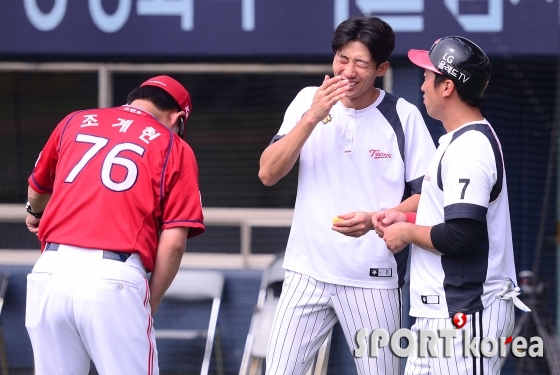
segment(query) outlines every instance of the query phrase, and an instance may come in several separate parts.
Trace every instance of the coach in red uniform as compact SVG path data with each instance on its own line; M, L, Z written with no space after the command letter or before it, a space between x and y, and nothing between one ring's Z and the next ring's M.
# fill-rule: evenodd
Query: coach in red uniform
M159 76L148 80L129 94L127 105L111 108L76 111L65 117L54 130L41 153L29 180L26 224L32 233L36 233L44 246L42 255L28 276L26 316L26 326L33 346L36 374L88 374L91 358L100 374L159 374L157 354L152 326L152 316L177 272L186 246L186 240L203 232L204 228L198 181L197 163L192 150L181 138L191 107L190 95L180 83L168 76Z

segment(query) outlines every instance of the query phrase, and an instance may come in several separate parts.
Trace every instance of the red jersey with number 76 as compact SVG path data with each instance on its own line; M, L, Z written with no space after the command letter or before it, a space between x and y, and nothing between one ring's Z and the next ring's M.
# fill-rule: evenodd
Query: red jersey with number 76
M159 234L164 229L181 226L189 228L188 236L192 237L205 232L198 181L198 168L194 154L190 146L146 111L130 106L122 106L117 108L94 109L71 113L59 123L44 147L28 180L31 188L40 193L52 194L39 226L39 238L42 243L51 242L87 248L131 252L138 252L147 271L152 272Z

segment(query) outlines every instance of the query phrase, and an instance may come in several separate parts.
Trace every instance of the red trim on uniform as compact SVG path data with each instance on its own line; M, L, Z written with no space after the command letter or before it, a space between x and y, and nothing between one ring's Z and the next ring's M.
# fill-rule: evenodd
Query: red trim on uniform
M404 213L406 217L406 222L409 223L415 224L416 220L416 213L412 212L404 212Z
M145 290L147 290L144 301L143 303L145 307L146 307L149 301L150 294L149 293L149 283L147 279L145 279L147 289Z
M148 319L147 336L149 344L148 363L148 375L152 375L154 371L153 372L154 350L154 345L151 337L152 325L152 318L150 313L148 313ZM149 283L147 279L145 279L146 285L146 292L144 301L144 305L147 312L147 309L150 297L149 288Z
M36 180L33 173L32 173L29 179L29 184L34 191L41 194L52 194L53 190L48 188L42 187Z

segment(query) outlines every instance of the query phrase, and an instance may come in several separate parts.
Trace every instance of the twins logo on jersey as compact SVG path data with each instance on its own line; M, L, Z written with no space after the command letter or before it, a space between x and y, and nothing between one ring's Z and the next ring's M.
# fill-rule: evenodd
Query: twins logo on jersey
M371 149L370 151L369 149L370 155L371 157L375 159L384 158L392 158L392 154L391 153L383 152L377 149Z

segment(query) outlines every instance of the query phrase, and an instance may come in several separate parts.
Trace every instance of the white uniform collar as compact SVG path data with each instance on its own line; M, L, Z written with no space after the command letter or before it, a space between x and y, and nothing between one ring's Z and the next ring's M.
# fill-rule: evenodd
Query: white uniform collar
M468 122L453 130L443 135L439 138L439 144L440 144L444 141L445 141L449 138L453 137L453 134L463 128L470 125L477 124L483 124L490 125L488 121L484 118L482 120L472 121L473 122Z

